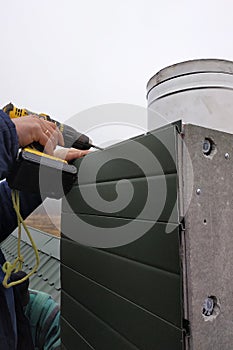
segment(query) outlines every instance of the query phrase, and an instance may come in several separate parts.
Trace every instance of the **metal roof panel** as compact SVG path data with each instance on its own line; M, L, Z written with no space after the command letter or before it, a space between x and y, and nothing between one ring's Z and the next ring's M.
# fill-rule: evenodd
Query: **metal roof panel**
M60 303L60 291L61 287L60 278L60 238L51 235L35 229L29 228L38 249L40 258L40 265L37 272L32 276L30 278L29 288L39 290L50 294L56 302ZM22 230L21 245L21 252L24 258L23 270L27 273L31 271L35 264L35 255L31 243L24 230ZM18 234L16 229L0 246L5 256L6 260L13 261L17 256L17 240Z

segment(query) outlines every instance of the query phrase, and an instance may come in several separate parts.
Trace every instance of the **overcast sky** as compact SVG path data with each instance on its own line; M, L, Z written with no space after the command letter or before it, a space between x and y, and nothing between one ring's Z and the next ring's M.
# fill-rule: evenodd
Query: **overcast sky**
M64 121L76 114L98 105L113 103L126 103L146 107L146 85L151 76L164 67L184 60L199 58L221 58L233 60L232 34L233 30L233 2L229 0L124 0L42 0L38 1L26 0L17 0L5 1L1 0L0 36L1 40L0 71L0 107L12 102L19 107L25 107L34 111L48 113L56 119ZM127 136L131 131L124 127L114 126L114 133L118 138ZM99 133L94 130L91 134L95 142L100 143ZM141 134L141 129L135 131ZM111 109L106 115L111 114Z
M165 66L185 60L196 58L218 58L233 59L232 35L233 31L233 2L229 0L218 1L214 0L142 0L86 0L42 0L38 1L24 0L1 1L1 10L0 33L1 40L0 73L1 84L0 107L11 101L18 106L25 107L34 111L47 113L59 120L65 120L79 112L97 105L122 102L146 107L146 84L150 77Z

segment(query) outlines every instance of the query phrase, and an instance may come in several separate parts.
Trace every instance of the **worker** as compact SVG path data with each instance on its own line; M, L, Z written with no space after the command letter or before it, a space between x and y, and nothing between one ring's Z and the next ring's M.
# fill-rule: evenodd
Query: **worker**
M12 119L0 109L0 181L0 199L0 243L17 227L17 218L12 204L11 191L5 179L9 173L16 158L19 148L30 144L35 141L40 143L44 148L45 152L52 156L57 145L64 146L63 136L53 123L46 121L35 116L30 116ZM0 349L9 350L31 350L35 348L33 341L29 322L24 312L25 300L21 294L20 286L8 288L4 288L2 284L4 273L1 268L5 261L2 251L0 249ZM37 207L41 204L42 200L39 194L31 194L20 192L20 208L22 217L25 218ZM85 155L88 151L83 151L71 149L66 153L66 160L71 160Z

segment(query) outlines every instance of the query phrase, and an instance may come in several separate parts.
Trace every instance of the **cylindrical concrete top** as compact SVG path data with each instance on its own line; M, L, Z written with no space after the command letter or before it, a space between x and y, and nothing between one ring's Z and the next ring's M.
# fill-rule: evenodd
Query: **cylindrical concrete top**
M149 129L155 128L170 122L181 119L186 123L190 123L233 133L233 61L218 59L198 59L179 63L167 67L161 70L150 79L147 85L147 94L149 113Z

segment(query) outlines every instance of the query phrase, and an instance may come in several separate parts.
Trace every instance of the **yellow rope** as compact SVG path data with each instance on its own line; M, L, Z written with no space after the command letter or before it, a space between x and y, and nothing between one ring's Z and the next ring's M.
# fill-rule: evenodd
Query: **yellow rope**
M13 206L17 216L18 226L18 256L12 264L8 261L5 262L2 268L2 269L5 273L5 275L4 279L2 283L5 288L9 288L13 286L17 285L25 281L37 271L40 261L39 254L37 248L33 239L20 213L20 208L19 191L15 190L12 190L12 198ZM10 277L12 272L16 272L22 269L22 267L24 260L22 255L21 254L20 250L21 232L21 224L22 224L29 238L35 253L36 259L36 263L34 267L30 273L29 273L23 278L19 280L12 282L8 283L8 281Z

